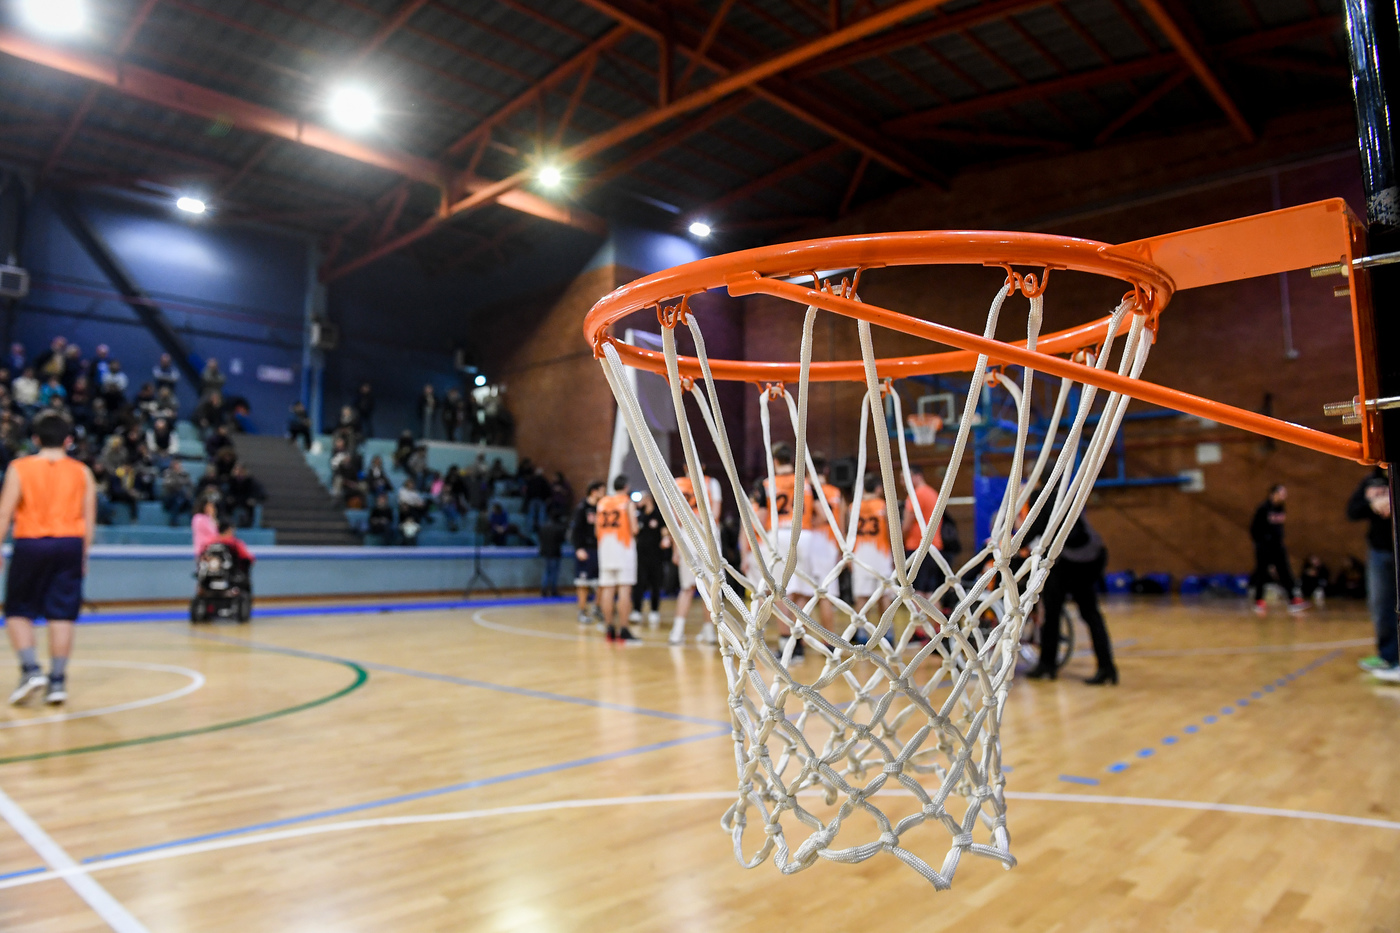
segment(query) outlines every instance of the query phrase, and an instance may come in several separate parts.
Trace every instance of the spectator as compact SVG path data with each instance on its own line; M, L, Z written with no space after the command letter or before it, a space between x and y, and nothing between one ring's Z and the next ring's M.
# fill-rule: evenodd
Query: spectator
M1314 604L1320 608L1325 604L1326 591L1330 583L1330 571L1319 555L1311 554L1306 558L1300 573L1300 581L1303 598L1312 600Z
M374 455L368 468L365 472L365 487L368 495L375 497L393 492L392 481L383 463L382 455Z
M347 507L363 507L364 486L361 480L363 466L362 459L357 450L349 445L343 437L336 437L333 443L333 451L330 458L330 465L332 473L332 494L338 497ZM358 500L360 505L353 504Z
M40 384L35 375L35 370L31 367L26 367L21 370L21 375L15 378L12 384L13 400L27 418L32 418L39 405Z
M1349 520L1368 522L1367 537L1366 594L1376 633L1377 654L1359 661L1362 669L1385 681L1400 683L1400 643L1397 639L1395 572L1395 554L1392 523L1393 502L1390 493L1387 467L1378 466L1358 484L1348 501L1345 511Z
M201 373L201 384L200 389L201 397L206 397L216 393L221 393L227 379L220 368L216 358L211 357L207 361Z
M531 532L539 530L547 515L552 495L552 488L543 468L537 467L524 483L524 502Z
M438 402L432 384L426 384L423 389L417 402L417 412L421 427L421 437L426 440L431 438L434 421L437 416Z
M172 460L162 475L161 486L163 506L169 517L169 525L175 528L181 515L192 508L194 490L192 478L179 460Z
M217 497L207 497L202 499L198 510L192 517L191 528L195 555L198 557L208 545L218 538L219 508Z
M565 527L558 513L550 512L538 531L539 553L544 562L544 568L541 584L541 597L548 598L561 596L558 584L565 533Z
M35 375L45 382L49 376L56 376L61 382L67 366L65 351L67 343L66 338L58 336L52 339L49 349L42 354L34 363Z
M21 372L28 367L27 355L24 347L22 343L16 342L11 344L9 359L9 367L11 371L16 373Z
M1273 577L1281 585L1290 600L1289 609L1294 612L1305 610L1307 605L1296 588L1284 542L1285 505L1288 490L1281 484L1276 484L1270 488L1267 498L1256 510L1250 526L1250 534L1254 544L1256 560L1252 578L1254 589L1254 611L1261 616L1267 614L1267 604L1264 598L1265 586Z
M227 425L221 424L205 439L205 455L212 460L216 459L221 451L232 446L232 443Z
M69 410L75 425L85 430L91 421L93 397L89 380L85 376L80 376L75 380L69 396Z
M440 489L435 490L435 495L442 511L449 531L455 532L459 529L463 501L463 489L461 473L457 465L451 465L440 483Z
M157 365L152 368L152 375L157 391L167 389L173 394L177 387L180 377L180 372L173 364L172 356L168 353L162 353Z
M138 514L138 502L120 478L101 461L97 461L92 467L98 499L98 524L112 524L112 507L120 502L128 507L131 520L136 521Z
M213 463L208 463L196 486L196 498L203 500L212 500L217 503L223 500L223 481L219 474L218 469Z
M115 423L102 397L97 397L92 400L91 407L91 415L88 427L88 434L93 439L95 447L100 448L115 428Z
M442 405L441 419L443 424L445 439L449 441L456 441L458 428L462 425L465 415L465 410L460 391L455 387L448 390L443 400Z
M409 546L415 546L427 508L426 502L412 477L407 477L398 491L397 496L400 543Z
M110 350L106 344L99 344L96 348L91 367L91 375L96 384L100 387L108 375L110 364Z
M660 622L659 608L665 582L665 568L662 542L669 537L660 511L650 493L644 493L637 505L638 528L634 537L637 557L637 574L632 594L633 609L629 621L640 622L644 597L650 594L650 608L647 619L649 626L655 628Z
M493 502L488 519L488 524L490 535L489 539L492 546L506 546L510 524L508 515L500 502Z
M359 448L362 437L360 420L357 411L350 405L341 406L339 421L332 435L337 438L343 438L350 449Z
M179 436L165 418L157 418L146 432L145 445L156 465L164 470L179 453Z
M367 437L372 437L374 433L373 426L373 416L375 408L375 398L371 384L364 381L360 386L354 402L354 407L359 419L359 424L362 434Z
M46 408L53 407L53 401L56 397L60 402L66 401L67 393L58 376L50 375L43 386L39 389L38 398L38 404L40 408Z
M173 389L164 386L157 389L155 404L153 411L156 418L164 418L173 424L178 418L180 408L178 399Z
M408 459L413 455L415 444L411 430L405 429L399 436L393 455L393 461L396 468L402 471L407 471Z
M100 383L101 392L110 411L119 411L125 407L128 384L127 376L122 371L120 361L115 359L110 361L107 375Z
M148 382L143 384L132 401L134 408L141 413L143 418L149 423L156 417L157 399L156 392L153 384Z
M222 393L216 389L206 394L201 400L194 411L193 418L194 423L203 435L207 435L215 431L226 423L226 414L223 402Z
M242 463L237 463L233 467L225 486L226 504L238 527L252 527L257 507L266 497L262 484L250 474Z
M301 402L296 402L291 406L287 426L287 435L290 441L295 444L298 438L302 439L304 449L310 451L313 441L310 420L305 407Z
M394 531L395 527L393 510L386 494L380 494L375 497L374 505L369 514L368 518L367 533L377 539L377 543L383 545L392 545L394 541Z
M65 349L65 364L63 374L61 378L65 389L71 389L72 383L78 376L87 374L88 368L88 362L82 359L80 346L70 343Z
M562 472L557 472L551 487L551 508L560 514L567 514L572 507L573 503L572 489L567 479Z

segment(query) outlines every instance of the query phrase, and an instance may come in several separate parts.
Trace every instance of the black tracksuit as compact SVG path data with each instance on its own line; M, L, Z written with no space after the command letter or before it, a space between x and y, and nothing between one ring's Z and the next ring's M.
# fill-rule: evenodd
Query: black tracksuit
M1291 598L1297 595L1284 542L1285 507L1265 500L1256 511L1250 526L1250 533L1254 544L1256 559L1252 579L1255 601L1263 600L1265 584L1275 577Z
M650 511L638 511L639 526L636 536L637 562L637 582L633 589L633 605L639 612L642 608L643 596L650 593L650 611L658 613L665 580L665 568L661 543L665 523L658 509L653 507Z

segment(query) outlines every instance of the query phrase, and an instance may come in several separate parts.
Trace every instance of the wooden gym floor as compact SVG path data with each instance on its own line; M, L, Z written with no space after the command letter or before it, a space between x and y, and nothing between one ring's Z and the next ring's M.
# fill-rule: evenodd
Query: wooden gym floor
M349 614L318 608L195 632L177 621L82 626L68 708L0 711L0 929L7 931L317 931L472 931L1005 930L1374 931L1400 929L1400 689L1372 683L1353 663L1370 652L1370 625L1358 604L1257 621L1238 603L1157 600L1107 604L1124 682L1118 689L1083 686L1093 661L1080 656L1058 683L1017 682L1004 726L1012 845L1021 865L1009 873L985 859L965 858L951 891L938 893L889 855L853 867L826 863L784 879L770 863L743 871L718 823L734 778L722 673L713 649L664 648L665 624L644 647L623 649L577 632L571 604Z

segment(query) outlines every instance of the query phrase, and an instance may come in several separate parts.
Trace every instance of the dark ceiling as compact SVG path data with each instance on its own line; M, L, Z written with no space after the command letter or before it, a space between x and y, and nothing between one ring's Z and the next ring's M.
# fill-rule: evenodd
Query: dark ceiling
M682 227L695 217L713 223L725 246L746 245L843 214L862 202L908 185L942 185L967 166L1097 146L1122 137L1226 121L1245 139L1271 117L1349 100L1340 0L529 0L88 0L94 20L84 37L59 43L27 34L12 20L0 33L0 157L51 184L112 186L204 196L219 215L300 229L322 237L332 280L392 252L407 252L432 271L492 263L559 223L596 230L609 218ZM328 90L349 78L377 91L383 112L377 128L360 136L335 130L324 115ZM532 173L546 162L563 168L566 181L559 192L543 191Z

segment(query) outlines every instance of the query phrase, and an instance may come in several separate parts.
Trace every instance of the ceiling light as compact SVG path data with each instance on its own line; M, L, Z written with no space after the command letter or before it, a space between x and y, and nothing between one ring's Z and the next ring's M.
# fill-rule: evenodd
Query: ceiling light
M711 233L711 227L706 223L697 220L691 223L688 228L690 233L695 236L701 238L708 237Z
M328 110L331 120L341 128L351 131L361 131L369 129L376 123L378 115L378 106L375 97L365 88L354 85L347 85L336 89L332 94L328 103Z
M547 165L540 169L538 173L538 181L546 188L556 188L560 186L563 179L562 172L557 166Z
M178 199L176 203L177 209L194 214L203 214L206 209L206 205L204 201L196 198L184 196Z
M37 32L55 36L70 36L79 33L85 29L87 22L87 12L85 0L19 0L18 12L23 24Z
M479 374L475 378L475 385L479 387L487 385L487 376Z

